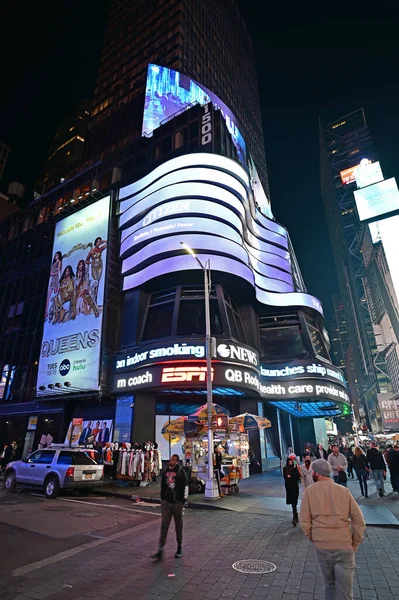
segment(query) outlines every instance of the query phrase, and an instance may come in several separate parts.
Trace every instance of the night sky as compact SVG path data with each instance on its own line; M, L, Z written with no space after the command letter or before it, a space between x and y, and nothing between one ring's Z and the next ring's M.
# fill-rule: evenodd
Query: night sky
M360 7L338 11L338 5L294 2L278 3L237 0L253 38L258 66L258 74L272 203L275 216L290 232L308 289L323 301L328 322L331 309L331 295L337 286L320 193L318 147L318 117L327 122L363 106L385 177L399 176L399 63L397 13L380 16L376 6L370 11ZM2 48L0 75L0 139L12 147L8 168L0 185L0 191L6 191L6 183L11 180L32 184L44 159L56 128L67 114L73 112L81 98L90 97L93 92L104 32L109 0L67 0L32 2L28 0L3 1L0 17Z

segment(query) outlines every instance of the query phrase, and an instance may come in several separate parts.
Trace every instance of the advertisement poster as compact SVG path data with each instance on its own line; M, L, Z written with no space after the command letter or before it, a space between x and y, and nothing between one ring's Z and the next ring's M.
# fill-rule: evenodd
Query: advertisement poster
M171 416L170 418L166 415L156 415L155 432L155 440L161 453L163 460L169 460L171 456L175 453L182 457L183 453L184 434L178 435L174 435L162 434L162 429L172 421L179 418L179 416Z
M49 270L49 280L44 319L44 326L38 373L37 392L38 396L89 390L97 390L99 386L99 366L107 255L107 243L110 201L110 197L106 197L68 217L57 223L54 238L52 263Z
M391 394L387 393L381 393L377 394L382 423L385 430L390 430L397 431L399 428L399 399L392 398Z
M113 429L113 421L109 420L99 420L91 419L93 420L73 419L69 425L67 434L64 443L69 446L72 434L72 446L76 446L80 444L91 444L95 442L99 442L104 444L112 441Z
M203 105L211 101L214 107L220 109L232 138L242 164L246 164L246 146L242 135L237 126L237 119L230 109L213 93L203 85L178 72L168 68L153 64L149 64L147 77L145 103L142 129L142 133L150 134L165 121L196 102Z

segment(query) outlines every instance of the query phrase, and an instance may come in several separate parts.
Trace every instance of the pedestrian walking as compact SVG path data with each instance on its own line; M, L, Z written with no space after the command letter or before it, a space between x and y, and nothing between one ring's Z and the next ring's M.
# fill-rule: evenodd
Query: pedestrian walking
M366 456L363 451L360 447L356 447L354 451L353 462L353 466L355 470L359 484L362 496L368 499L367 475L368 473Z
M162 559L168 531L172 517L173 517L176 531L177 549L175 554L175 558L182 557L183 518L183 506L188 496L188 482L186 474L183 468L179 463L179 456L173 453L168 466L162 474L161 485L161 510L162 516L159 549L153 556L153 558Z
M347 447L346 450L345 455L348 463L347 472L348 477L354 479L353 466L353 462L354 454L352 448Z
M341 453L340 453L337 445L332 445L332 453L328 457L328 462L331 468L333 476L334 482L342 486L347 487L347 479L346 472L348 464L345 456Z
M386 466L384 458L381 452L378 450L377 445L374 441L372 441L366 455L366 459L370 469L371 469L371 474L377 488L380 497L385 497L384 480L384 475L386 475Z
M394 492L399 493L399 445L395 444L389 453L389 462L391 478L391 484Z
M286 497L286 504L292 506L293 515L292 522L293 525L296 526L298 522L298 516L297 507L299 495L299 482L301 479L301 474L298 466L294 465L294 459L291 457L287 457L286 465L283 469L283 476L285 481Z
M365 529L365 523L358 505L349 490L342 486L335 485L331 479L331 467L328 461L321 458L312 463L313 474L316 483L305 490L301 501L300 518L300 525L304 533L315 545L317 558L325 580L325 600L353 600L353 575L355 567L355 553L362 541Z
M328 454L321 443L320 443L316 451L316 457L317 459L324 458L326 461L328 457Z
M311 465L312 463L310 456L305 456L305 460L303 464L300 468L301 469L301 473L302 483L305 489L314 483L313 478L313 473Z

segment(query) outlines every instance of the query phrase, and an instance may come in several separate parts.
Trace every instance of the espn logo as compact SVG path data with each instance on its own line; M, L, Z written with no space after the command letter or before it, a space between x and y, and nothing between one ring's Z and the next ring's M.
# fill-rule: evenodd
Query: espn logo
M192 381L205 382L206 380L206 376L207 370L206 366L202 367L189 367L183 366L181 367L169 367L163 368L161 380L161 383L169 383L194 382ZM212 377L212 382L214 375L214 370L212 367L211 371Z

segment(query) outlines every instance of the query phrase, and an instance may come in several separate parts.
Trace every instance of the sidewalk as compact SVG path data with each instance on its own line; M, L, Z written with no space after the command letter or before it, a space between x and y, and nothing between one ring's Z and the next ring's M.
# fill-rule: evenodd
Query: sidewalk
M202 494L189 495L189 504L191 508L208 508L267 515L284 516L291 512L291 507L286 505L284 482L279 470L255 475L239 483L240 492L233 496L226 496L215 501L208 501L204 499ZM386 497L381 499L377 494L373 481L368 482L370 498L366 499L361 496L358 483L356 479L348 481L348 487L360 506L367 525L391 527L399 528L399 495L391 492L391 487L389 481L386 482ZM147 502L160 503L160 483L156 483L146 487L134 487L124 482L112 482L97 490L99 494L122 497L128 500L134 498Z

